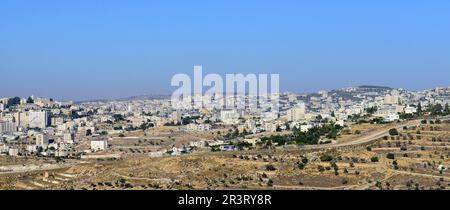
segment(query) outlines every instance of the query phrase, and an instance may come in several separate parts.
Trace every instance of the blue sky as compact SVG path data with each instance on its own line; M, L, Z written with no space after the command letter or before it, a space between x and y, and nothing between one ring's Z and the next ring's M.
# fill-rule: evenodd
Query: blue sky
M366 84L421 89L450 85L450 2L446 0L427 1L347 0L335 1L313 0L309 1L223 0L177 0L118 1L110 0L53 0L1 0L0 5L0 96L27 96L32 94L60 99L81 100L103 98L115 98L147 94L169 94L175 89L170 86L170 78L177 73L192 73L194 64L203 64L205 73L280 73L281 89L297 92L307 92Z

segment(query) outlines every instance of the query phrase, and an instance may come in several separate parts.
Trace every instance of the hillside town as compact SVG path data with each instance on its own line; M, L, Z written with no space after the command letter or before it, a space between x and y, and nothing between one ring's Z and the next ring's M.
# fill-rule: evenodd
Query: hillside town
M52 99L33 96L26 98L13 97L0 99L0 151L2 155L19 156L53 157L60 159L78 159L92 155L113 153L117 155L124 154L123 149L118 150L112 143L118 139L142 138L154 135L157 129L171 128L168 139L175 135L174 130L182 132L181 137L191 134L208 133L212 136L196 136L188 142L162 144L144 152L151 156L180 155L199 151L232 151L246 149L254 149L258 146L268 146L264 142L273 136L295 131L304 133L330 125L335 126L316 141L309 142L297 139L297 146L312 144L332 144L336 139L336 135L345 128L351 128L353 124L363 121L378 124L382 123L399 122L417 117L426 112L432 115L449 115L450 88L438 88L421 91L412 91L373 86L361 86L330 91L321 91L311 94L284 93L280 95L280 111L275 115L267 110L269 117L261 118L266 110L262 109L221 109L217 107L211 108L176 110L172 108L170 99L159 97L154 99L149 97L126 100L84 102L78 103L57 101ZM273 140L279 146L289 145Z

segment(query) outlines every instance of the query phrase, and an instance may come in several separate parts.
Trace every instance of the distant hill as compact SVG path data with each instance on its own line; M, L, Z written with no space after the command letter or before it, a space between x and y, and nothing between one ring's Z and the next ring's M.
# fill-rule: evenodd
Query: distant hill
M359 89L369 89L384 90L391 90L394 88L384 86L380 86L366 85L361 85L363 86L358 86Z
M123 98L115 99L99 99L89 100L79 101L75 101L74 104L79 104L93 102L103 102L118 101L122 101L139 100L143 100L162 99L169 99L170 97L170 95L145 95L141 96L135 96Z
M124 98L118 99L115 101L121 101L138 100L144 100L161 99L168 99L172 96L168 95L145 95L141 96L136 96Z

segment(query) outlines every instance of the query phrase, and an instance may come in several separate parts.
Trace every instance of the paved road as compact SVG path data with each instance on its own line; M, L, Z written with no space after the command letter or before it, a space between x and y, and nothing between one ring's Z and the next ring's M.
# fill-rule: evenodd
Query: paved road
M332 144L314 145L307 145L300 147L292 147L288 148L288 147L280 149L282 151L293 151L312 150L316 150L336 148L351 146L355 146L372 142L377 140L385 136L389 136L389 130L395 128L401 130L405 126L410 127L414 126L418 126L421 124L421 120L414 120L410 121L406 121L398 124L395 124L378 129L374 131L363 134L361 136L355 137L352 140L344 142L340 142ZM212 152L206 152L202 154L212 154L214 155L218 153ZM258 152L262 152L266 150L258 150ZM240 154L243 151L238 151L240 152L235 152ZM252 150L249 152L254 152L257 150Z
M419 120L415 120L413 121L409 121L405 122L395 125L384 128L377 131L372 132L366 135L359 137L357 137L353 140L347 142L343 142L334 144L318 145L311 145L305 146L301 149L319 149L336 148L341 147L358 145L368 143L379 139L385 136L389 135L389 130L394 128L398 129L402 129L405 126L416 126L420 125L420 121Z

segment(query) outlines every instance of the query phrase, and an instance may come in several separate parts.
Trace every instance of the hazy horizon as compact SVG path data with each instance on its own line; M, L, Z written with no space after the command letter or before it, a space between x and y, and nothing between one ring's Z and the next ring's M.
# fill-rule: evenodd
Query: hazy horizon
M25 98L33 96L43 98L50 98L59 101L65 101L82 102L99 101L106 100L110 101L119 100L124 100L132 98L147 97L152 96L156 97L161 96L166 96L170 97L172 93L147 93L149 94L132 95L114 98L91 98L81 99L61 98L49 96L31 94L29 95L18 95L10 96L0 95L0 98L11 97L18 97ZM332 91L340 89L353 87L354 88L365 86L383 87L397 89L404 89L408 91L416 91L429 90L437 88L450 88L450 86L437 86L424 89L409 89L401 87L394 87L378 85L368 84L360 84L362 85L349 86L345 86L337 88L331 89L319 89L314 91L300 92L285 90L279 92L283 93L306 94L311 94L316 93L320 91ZM209 88L205 88L205 90L203 91L205 91Z
M450 2L446 1L358 1L354 0L309 2L296 0L276 1L255 0L245 1L208 1L204 0L182 1L102 1L4 0L0 8L0 70L2 77L0 84L0 96L25 96L33 95L58 99L79 101L101 99L114 99L153 94L170 94L175 88L170 86L171 77L178 73L192 74L194 64L203 65L203 74L216 73L223 75L229 73L280 73L280 90L301 93L336 89L349 86L372 85L419 90L450 86L450 68Z

